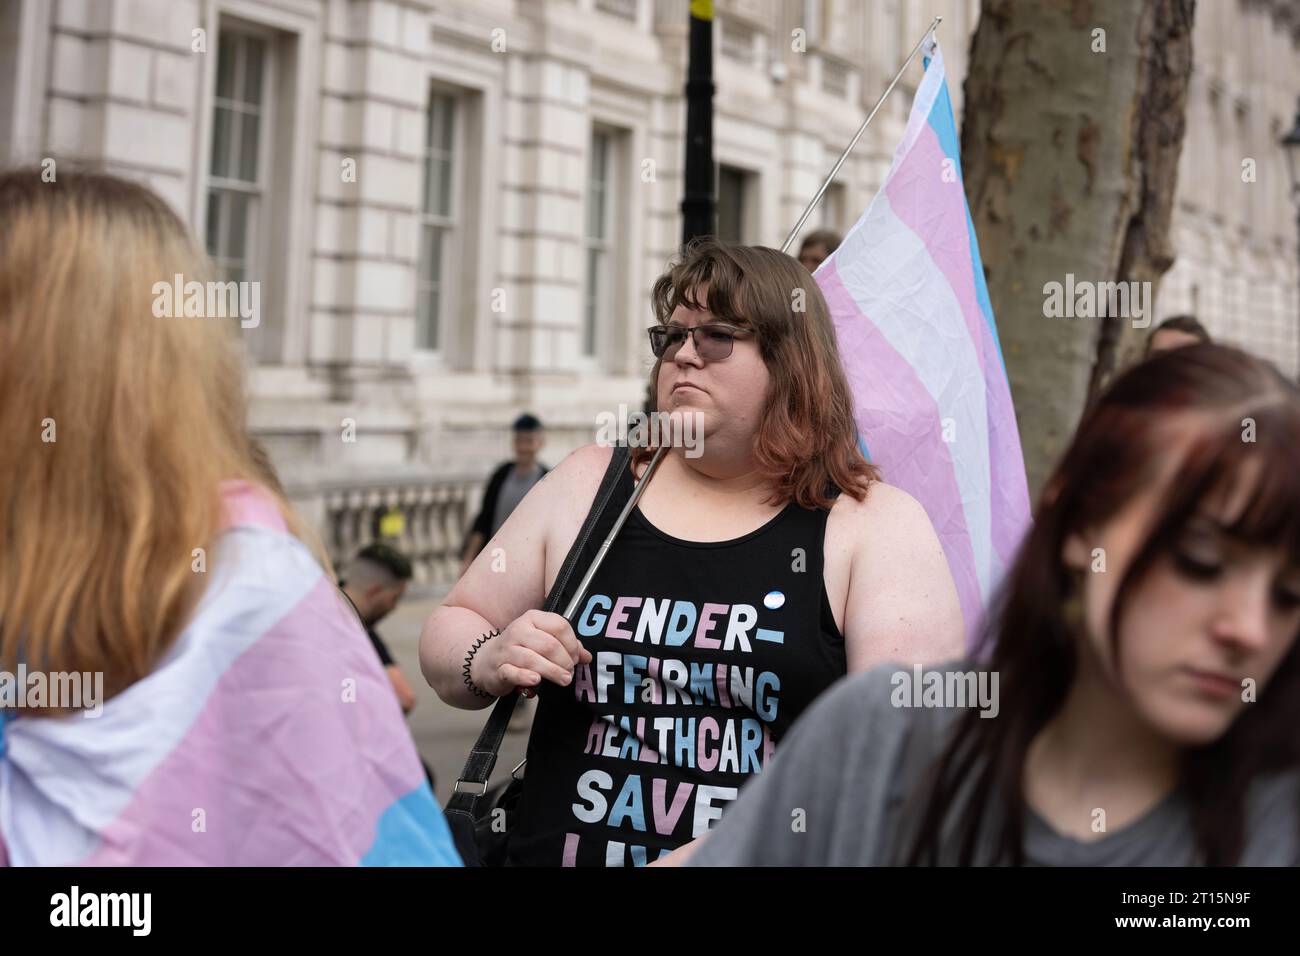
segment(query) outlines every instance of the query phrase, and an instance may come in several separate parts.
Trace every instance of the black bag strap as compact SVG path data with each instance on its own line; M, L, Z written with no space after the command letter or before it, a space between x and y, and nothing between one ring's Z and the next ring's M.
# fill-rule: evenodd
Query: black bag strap
M498 699L479 737L472 750L445 809L447 814L464 813L474 820L477 800L487 792L487 783L496 764L498 753L519 697L518 690ZM581 556L584 546L611 498L623 469L627 467L631 450L625 445L617 445L614 450L589 512L559 572L543 607L544 611L557 612L565 589Z

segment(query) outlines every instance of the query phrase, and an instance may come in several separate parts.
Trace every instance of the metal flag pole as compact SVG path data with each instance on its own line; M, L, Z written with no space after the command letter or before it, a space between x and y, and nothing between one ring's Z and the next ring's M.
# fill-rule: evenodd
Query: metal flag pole
M912 61L942 21L942 17L937 15L895 75L834 165L781 247L781 252L787 252L801 229L887 97L894 89ZM564 617L571 622L588 588L625 521L636 505L667 450L667 446L661 446L657 450L591 563L565 609Z

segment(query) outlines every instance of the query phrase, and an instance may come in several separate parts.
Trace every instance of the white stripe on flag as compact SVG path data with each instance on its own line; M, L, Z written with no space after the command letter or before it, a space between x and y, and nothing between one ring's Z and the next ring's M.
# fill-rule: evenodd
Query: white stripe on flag
M989 444L985 382L979 357L954 292L919 237L894 214L883 186L859 226L836 251L835 260L842 282L868 320L909 363L938 408L940 419L952 419L955 440L951 444L955 474L982 597L988 601L992 567Z
M88 851L86 830L97 832L120 814L144 779L174 750L208 701L213 688L235 659L294 608L320 581L323 571L303 544L286 533L238 526L225 532L210 551L209 583L191 622L152 674L134 684L108 702L99 717L19 718L6 726L7 756L0 764L0 805L8 809L2 823L14 865L22 865L26 845L41 848L41 862L74 862Z

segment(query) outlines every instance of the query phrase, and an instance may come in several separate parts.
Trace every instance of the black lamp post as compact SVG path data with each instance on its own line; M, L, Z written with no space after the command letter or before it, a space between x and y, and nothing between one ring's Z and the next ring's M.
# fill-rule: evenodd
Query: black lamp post
M1298 109L1295 122L1292 128L1280 141L1286 158L1290 182L1291 197L1297 211L1297 233L1298 249L1300 249L1300 111ZM1297 315L1297 335L1300 340L1300 315ZM1300 365L1296 376L1300 379Z
M689 61L685 89L687 108L684 196L681 205L683 216L683 245L695 237L717 233L714 220L713 105L714 92L712 50L713 0L692 0L690 8Z

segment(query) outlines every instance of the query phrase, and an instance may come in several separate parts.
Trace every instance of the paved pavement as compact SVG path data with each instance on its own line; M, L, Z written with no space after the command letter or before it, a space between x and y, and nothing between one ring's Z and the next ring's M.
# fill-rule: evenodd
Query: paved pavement
M474 711L453 708L442 702L421 676L418 660L418 639L424 623L440 602L442 594L431 598L404 602L377 627L414 690L419 702L408 717L417 748L435 774L435 792L440 804L445 804L470 750L490 712L490 708ZM492 778L493 782L507 779L511 770L523 759L527 742L527 727L507 734Z

